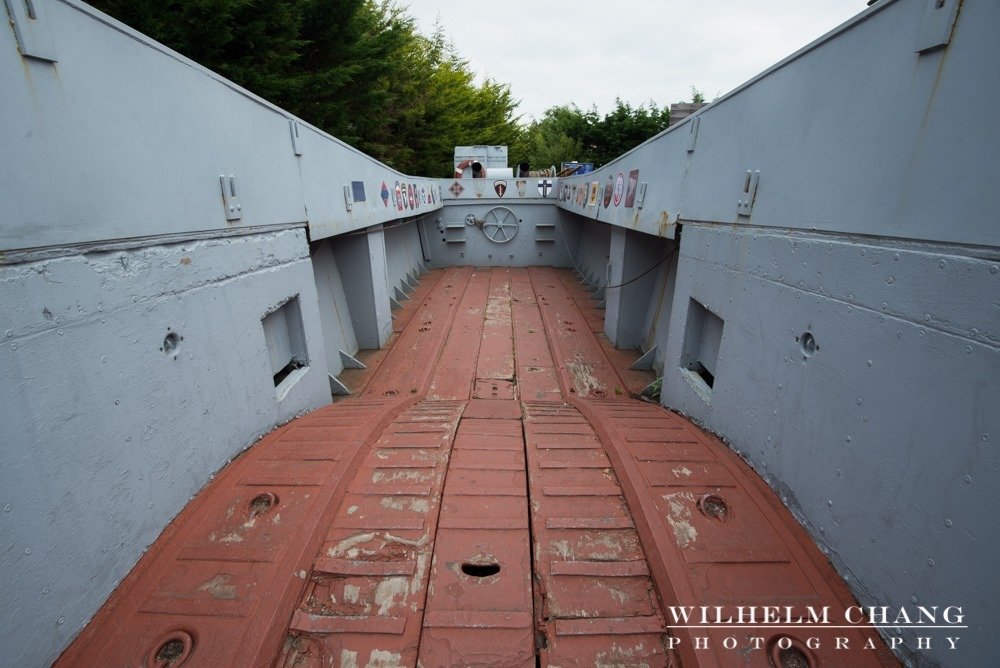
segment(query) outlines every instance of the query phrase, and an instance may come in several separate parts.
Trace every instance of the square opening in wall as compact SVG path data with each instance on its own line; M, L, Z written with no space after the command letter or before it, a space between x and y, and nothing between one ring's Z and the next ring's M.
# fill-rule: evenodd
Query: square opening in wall
M308 360L299 299L297 295L265 315L261 321L273 379L279 398L282 398L287 391L307 370Z
M696 300L692 298L689 303L684 341L681 360L681 368L690 384L706 401L710 400L715 378L724 324L723 319Z

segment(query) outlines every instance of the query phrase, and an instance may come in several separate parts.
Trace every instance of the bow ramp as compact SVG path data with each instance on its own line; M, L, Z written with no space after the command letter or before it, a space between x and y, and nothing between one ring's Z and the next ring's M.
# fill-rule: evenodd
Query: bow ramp
M169 665L192 658L199 665L353 666L438 665L731 665L733 637L753 665L806 665L794 661L882 665L887 656L864 645L882 647L871 628L803 631L800 637L763 628L737 634L676 615L678 606L771 606L776 599L797 611L845 608L852 600L837 575L773 493L722 442L671 411L635 398L653 374L627 369L631 361L604 338L592 295L568 270L463 267L429 272L398 315L400 326L385 349L368 353L369 368L344 374L355 395L294 420L262 439L205 488L168 528L60 661L60 665ZM836 635L855 649L835 651Z

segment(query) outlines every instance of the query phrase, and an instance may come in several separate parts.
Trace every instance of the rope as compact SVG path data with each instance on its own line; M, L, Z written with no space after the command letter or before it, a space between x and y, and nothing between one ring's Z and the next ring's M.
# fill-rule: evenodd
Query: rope
M633 278L620 284L615 285L603 286L605 290L621 288L638 280L648 274L670 258L674 256L679 248L679 244L676 244L673 250L662 258L649 268ZM561 234L562 240L572 264L585 283L589 285L595 285L599 288L603 287L599 283L591 282L581 270L571 252L565 238L565 234Z

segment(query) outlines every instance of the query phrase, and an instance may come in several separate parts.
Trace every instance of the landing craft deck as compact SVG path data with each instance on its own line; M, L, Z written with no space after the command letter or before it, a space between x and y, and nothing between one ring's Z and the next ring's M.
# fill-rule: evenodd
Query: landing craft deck
M721 442L669 410L632 398L653 375L627 370L628 360L593 330L595 302L566 270L463 267L431 272L396 315L397 330L387 349L367 354L370 370L346 374L355 395L280 426L227 468L175 519L57 664L66 665L230 665L234 666L553 665L797 665L800 659L832 665L887 665L893 660L870 627L825 628L823 623L775 630L762 623L738 628L677 617L678 606L780 606L799 612L833 610L829 623L853 603L840 578L769 488Z

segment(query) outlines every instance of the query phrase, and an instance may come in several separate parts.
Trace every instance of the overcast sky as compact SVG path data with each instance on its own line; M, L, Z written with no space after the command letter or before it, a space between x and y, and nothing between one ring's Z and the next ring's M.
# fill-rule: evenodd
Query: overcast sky
M550 107L572 102L587 110L594 103L602 114L610 110L616 97L635 106L653 100L661 107L691 98L691 85L698 87L709 101L732 89L866 8L866 0L550 0L546 2L446 0L397 0L408 8L422 34L431 35L436 18L478 75L509 83L526 121Z

